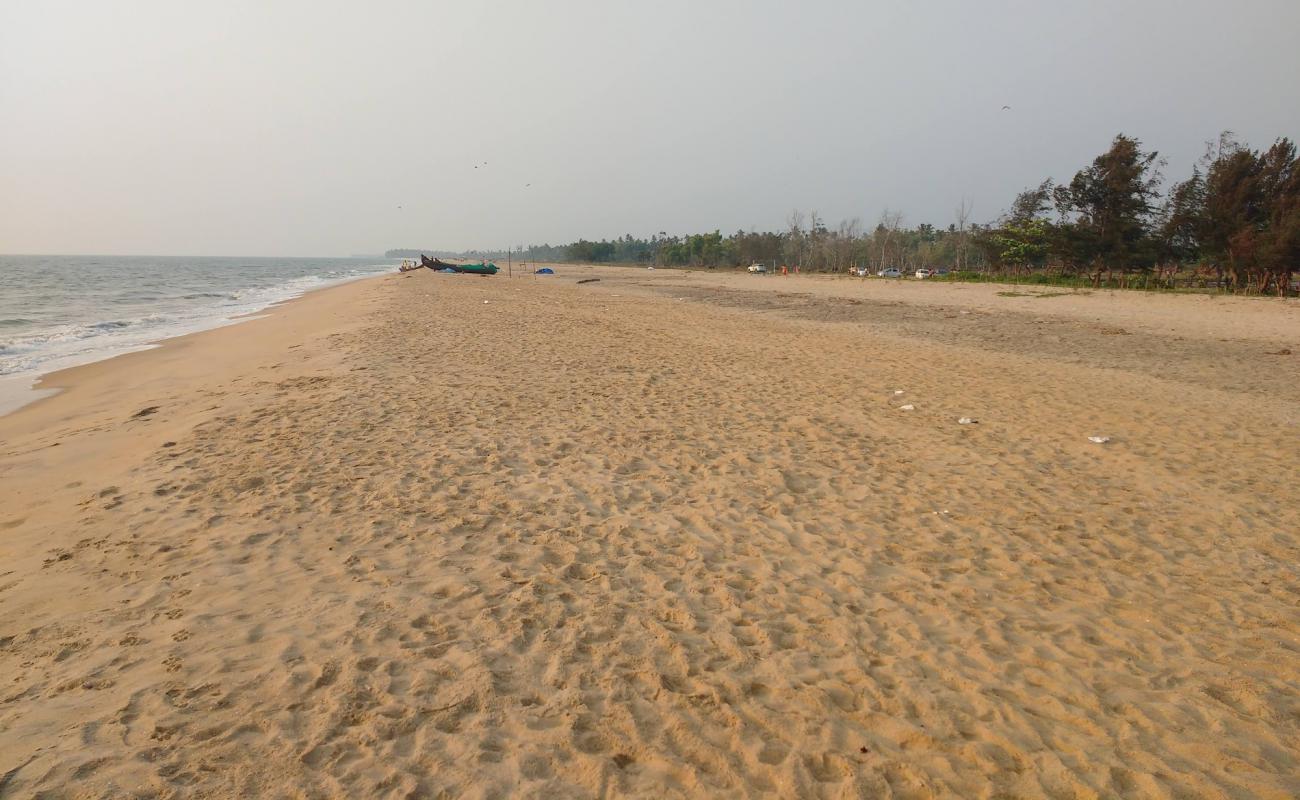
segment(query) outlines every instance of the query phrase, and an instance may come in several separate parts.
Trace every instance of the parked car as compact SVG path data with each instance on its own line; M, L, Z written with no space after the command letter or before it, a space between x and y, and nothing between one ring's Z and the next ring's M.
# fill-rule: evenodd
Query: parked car
M860 277L866 277L870 274L869 270L865 267L857 267L853 268L850 268L850 274Z
M900 278L902 274L900 270L896 268L890 268L881 270L876 273L878 277L889 278Z
M921 268L915 271L915 279L924 279L930 277L935 274L934 270L927 268Z
M946 276L950 274L950 270L948 268L940 267L934 271L934 276Z
M750 273L761 274L768 272L766 265L759 263L753 263L746 269Z

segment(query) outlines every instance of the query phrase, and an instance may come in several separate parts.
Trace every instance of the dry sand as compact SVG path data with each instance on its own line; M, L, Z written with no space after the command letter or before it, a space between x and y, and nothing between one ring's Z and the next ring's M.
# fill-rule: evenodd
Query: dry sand
M1292 302L1117 294L1002 298L1002 288L564 268L555 279L398 274L315 293L254 321L53 376L66 391L0 420L0 797L594 797L598 796L965 797L1293 797L1300 794L1300 426L1300 306Z

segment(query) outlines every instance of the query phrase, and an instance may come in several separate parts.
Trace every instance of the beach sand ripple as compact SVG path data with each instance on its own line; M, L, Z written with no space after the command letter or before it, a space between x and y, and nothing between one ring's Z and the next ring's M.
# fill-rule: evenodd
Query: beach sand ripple
M1268 375L1235 390L1187 359L1164 369L1059 357L1060 344L989 347L989 321L970 339L899 335L884 346L863 336L863 320L761 307L605 281L595 287L441 276L423 271L337 289L355 320L332 333L309 297L282 312L312 336L251 372L214 373L208 384L152 402L127 396L115 421L41 425L4 445L0 476L14 481L0 525L0 769L15 797L505 797L690 796L873 797L1290 797L1300 794L1297 429L1285 411L1296 381ZM54 436L67 446L102 435L148 445L49 468ZM199 349L260 322L199 338ZM897 413L899 386L916 411Z

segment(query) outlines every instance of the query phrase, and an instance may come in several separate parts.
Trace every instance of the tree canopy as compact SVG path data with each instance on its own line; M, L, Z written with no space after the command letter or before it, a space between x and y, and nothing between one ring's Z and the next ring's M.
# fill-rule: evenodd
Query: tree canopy
M963 199L946 228L924 222L908 227L901 212L885 210L872 227L854 217L831 226L816 212L792 211L781 231L744 231L671 235L663 231L644 239L630 234L611 240L520 246L512 252L534 260L721 268L759 263L787 265L809 271L843 272L853 268L913 270L920 267L942 267L994 276L1037 274L1127 286L1134 277L1146 285L1170 284L1174 274L1193 275L1200 281L1236 291L1286 293L1300 265L1300 165L1295 144L1283 137L1266 150L1254 151L1226 132L1210 145L1190 176L1162 193L1164 161L1137 138L1117 134L1106 150L1062 184L1049 179L1020 193L995 223L970 223L971 203ZM507 253L475 251L461 255L504 258Z

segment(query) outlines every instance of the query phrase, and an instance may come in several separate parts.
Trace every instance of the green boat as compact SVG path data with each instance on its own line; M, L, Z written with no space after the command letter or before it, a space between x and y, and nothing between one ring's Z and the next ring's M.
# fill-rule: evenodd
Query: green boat
M467 273L485 275L495 275L499 270L495 264L488 262L483 262L476 264L457 264L442 261L436 258L430 258L421 254L421 266L439 272L448 272Z

